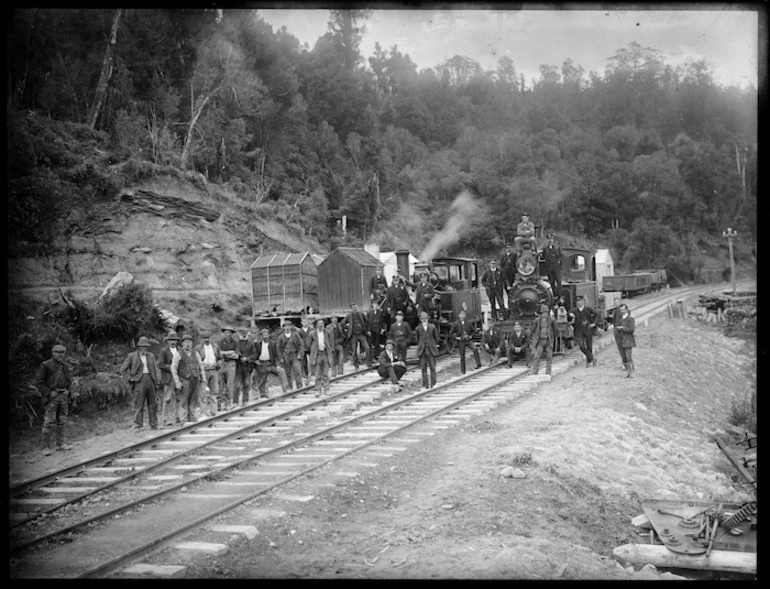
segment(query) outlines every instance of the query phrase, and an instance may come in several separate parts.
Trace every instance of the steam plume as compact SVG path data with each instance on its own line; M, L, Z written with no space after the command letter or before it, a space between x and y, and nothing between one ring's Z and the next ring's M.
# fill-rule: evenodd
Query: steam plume
M476 209L473 197L467 190L463 190L455 199L450 206L451 216L444 226L438 233L433 236L425 247L419 257L420 261L429 261L440 251L444 248L460 238L463 230L467 225L469 219Z

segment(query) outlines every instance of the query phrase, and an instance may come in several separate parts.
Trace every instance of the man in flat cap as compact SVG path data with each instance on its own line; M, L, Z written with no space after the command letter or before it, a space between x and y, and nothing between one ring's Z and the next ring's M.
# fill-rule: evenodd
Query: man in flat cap
M211 341L211 332L207 330L203 330L200 335L202 339L201 343L195 348L202 361L205 374L205 377L199 385L199 404L201 408L201 413L207 416L213 416L217 414L219 393L219 373L224 360L218 345Z
M161 351L157 359L157 364L161 374L161 385L163 388L163 393L161 411L161 425L164 427L173 427L177 421L176 398L176 389L171 371L171 366L174 356L179 354L178 349L179 337L175 329L170 329L165 338L167 344Z
M598 312L591 307L586 305L584 296L578 295L576 298L576 306L569 313L569 317L574 320L573 328L574 330L574 337L581 351L586 356L586 368L592 366L596 366L596 360L593 354L592 347L593 330L600 316Z
M128 375L129 382L133 389L134 429L140 430L143 426L144 405L147 404L149 424L152 430L157 429L158 423L157 418L156 389L161 387L161 374L156 364L154 355L149 351L150 343L146 336L141 336L137 342L135 351L129 353L120 368L120 372Z
M254 352L254 344L251 338L251 331L247 328L241 328L238 332L238 346L239 358L237 362L233 401L233 406L244 406L250 401L252 372L253 365L249 358L253 356Z
M408 323L404 322L404 313L400 310L396 312L395 320L391 326L388 335L388 339L392 340L394 344L394 350L399 359L405 363L408 349L409 342L412 336L412 331Z
M278 361L283 367L285 371L289 385L298 390L304 386L302 369L301 368L300 359L304 354L305 345L303 339L299 334L295 326L287 319L282 324L283 333L277 336L276 343L276 348L278 357Z
M523 213L521 216L522 221L517 226L517 235L514 239L518 253L522 253L523 249L522 243L529 243L529 250L536 251L537 245L537 241L535 235L535 228L534 223L531 222L527 213Z
M234 391L236 375L236 367L239 356L238 350L239 346L238 341L234 338L235 330L232 326L226 325L220 330L225 334L218 343L223 360L222 367L220 371L219 393L217 398L219 411L226 411L231 409Z
M429 275L426 270L422 270L419 274L420 281L417 285L415 291L415 296L418 315L425 311L431 317L435 307L434 296L435 298L435 291L433 286L428 279Z
M65 442L65 429L68 413L68 399L72 382L71 374L69 368L65 362L66 347L60 344L52 346L52 357L39 365L35 384L40 394L44 412L42 431L43 452L45 456L51 454L55 436L56 450L69 450L73 447Z
M251 358L254 366L255 382L258 397L265 398L269 398L268 380L270 374L276 374L280 381L282 392L286 393L289 387L285 370L278 362L278 355L276 343L270 340L270 333L268 329L262 329L260 332L260 340L256 342L253 347L253 355Z
M392 384L398 385L400 379L406 371L406 365L401 359L396 356L394 348L394 342L388 338L385 345L385 349L380 353L379 357L378 374L383 378L388 378Z
M540 313L534 322L532 333L533 359L534 358L531 374L538 374L540 358L544 351L546 357L546 374L551 375L553 346L556 335L556 323L555 319L551 314L549 307L545 304L541 304L540 309Z
M342 328L345 330L346 338L349 343L355 369L358 369L360 361L356 347L357 343L365 356L366 363L370 367L372 366L371 351L365 334L370 331L367 317L359 311L357 304L354 302L350 304L351 312L342 320Z
M177 391L179 423L183 424L188 421L196 422L199 416L200 408L198 389L200 382L206 380L206 375L200 354L193 349L193 337L186 333L182 338L182 348L172 362L172 373Z
M548 242L546 246L543 250L543 257L545 261L547 275L552 291L555 301L559 299L561 295L561 285L562 271L563 255L559 246L555 244L555 237L553 233L548 233Z
M500 319L497 308L496 303L499 304L500 310L503 316L502 319L507 318L507 312L504 305L503 296L504 281L501 270L497 266L497 261L493 259L489 261L489 268L485 270L481 278L481 282L484 287L491 306L491 316L496 319Z
M308 370L315 374L315 386L316 396L320 396L328 393L329 381L329 368L332 364L334 351L334 337L331 326L326 327L324 319L317 319L315 328L310 333L308 337L309 357Z

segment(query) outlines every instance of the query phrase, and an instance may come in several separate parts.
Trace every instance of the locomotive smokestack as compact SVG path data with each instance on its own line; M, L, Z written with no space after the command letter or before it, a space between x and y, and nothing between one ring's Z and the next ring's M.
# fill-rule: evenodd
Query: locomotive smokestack
M411 280L409 271L410 265L409 266L410 250L398 250L395 252L396 256L397 270L398 274L404 277L408 280Z

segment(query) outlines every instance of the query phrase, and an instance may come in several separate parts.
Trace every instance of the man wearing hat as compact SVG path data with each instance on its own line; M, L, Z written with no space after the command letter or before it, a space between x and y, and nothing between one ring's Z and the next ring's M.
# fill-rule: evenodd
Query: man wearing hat
M385 338L386 327L385 318L378 300L374 300L370 309L366 312L366 317L368 328L367 336L370 344L372 357L379 356L382 349L382 342Z
M535 320L532 332L532 341L534 362L531 370L531 374L538 374L540 357L544 351L546 355L546 374L551 375L553 347L556 335L556 323L555 319L551 314L549 307L545 304L541 304L540 309L540 314Z
M498 330L494 317L489 317L487 325L487 329L482 332L482 344L481 349L489 360L489 365L496 364L499 360L504 349L505 345L502 333Z
M40 394L44 412L42 431L43 447L43 455L50 455L55 436L56 449L61 450L69 450L73 447L65 442L65 426L68 414L68 398L72 381L70 370L65 361L66 347L60 344L52 346L52 357L39 365L35 384Z
M157 362L161 375L161 384L163 388L163 393L161 413L161 423L163 427L173 427L176 422L177 417L176 402L176 389L171 371L171 365L175 356L179 353L177 348L179 340L176 330L171 329L165 338L167 345L160 351Z
M316 397L328 393L329 379L329 368L333 361L334 345L334 337L331 326L327 327L323 319L319 318L316 322L316 326L310 333L308 337L308 345L310 350L309 357L309 370L315 373L315 383Z
M392 340L394 344L394 349L396 354L401 361L405 363L410 339L412 335L412 331L408 323L404 321L404 312L400 310L396 312L394 324L391 325L388 335L388 339Z
M300 359L304 353L304 342L298 331L289 320L284 320L283 327L283 333L277 337L276 344L276 349L279 363L283 366L287 379L287 383L291 384L293 388L298 389L303 386L303 376L300 363Z
M333 377L344 374L344 365L346 358L345 347L344 345L346 338L345 332L337 316L333 315L331 318L330 327L334 338L333 342L334 350L331 372Z
M303 314L300 318L300 326L297 332L302 339L304 347L304 352L299 359L301 367L305 385L309 387L311 379L311 371L308 365L310 351L309 346L309 341L308 337L315 327L311 323L311 319L307 314Z
M359 359L356 345L358 344L361 350L365 355L367 366L372 367L371 352L370 347L366 338L366 333L370 331L366 316L360 312L356 303L350 303L351 312L342 320L342 327L346 334L346 338L349 343L355 368L359 369Z
M248 358L253 357L254 351L254 344L251 339L251 334L249 328L241 328L238 332L238 348L239 358L236 365L236 373L233 397L232 398L234 406L244 406L250 399L253 362Z
M555 237L553 233L548 233L548 245L543 250L543 257L545 261L547 276L552 289L553 297L558 300L561 295L561 283L563 255L559 246L555 245Z
M573 328L575 340L578 344L582 353L586 356L586 369L590 366L596 366L596 360L593 354L592 345L593 330L596 324L599 315L596 310L586 305L584 296L578 295L576 298L576 307L569 312L569 317L574 320Z
M512 368L514 360L524 359L526 366L530 367L530 339L526 331L524 331L520 322L515 321L512 332L508 334L507 341L507 367Z
M381 304L383 301L388 288L387 280L383 273L383 268L380 266L375 266L375 273L370 280L370 299L373 303L375 301Z
M436 374L436 361L435 359L438 354L438 347L439 335L436 326L429 322L429 317L427 312L423 311L420 315L420 322L415 330L417 341L417 346L416 350L420 363L422 375L422 383L424 388L433 388L437 381ZM427 369L430 368L430 381L428 380Z
M518 252L521 253L523 249L522 243L529 243L531 251L535 251L537 247L537 241L535 235L535 228L534 223L531 222L527 213L523 213L521 216L522 221L517 226L517 235L514 239Z
M516 255L511 244L509 243L505 245L505 250L501 257L499 266L501 271L504 285L504 290L508 300L507 304L504 308L508 310L511 309L510 290L515 282L516 270Z
M470 322L466 321L466 314L465 310L460 310L458 314L458 319L453 324L448 335L458 345L460 358L461 375L466 373L465 353L468 346L471 347L474 359L476 364L475 369L481 368L481 364L478 349L473 345L472 340L473 327Z
M195 348L202 361L205 375L201 382L199 393L199 403L202 413L208 416L213 416L217 414L217 410L219 393L219 372L223 362L223 358L218 345L211 341L211 332L206 330L201 333L202 342Z
M127 373L133 391L134 429L141 429L143 425L143 415L145 403L147 406L150 429L157 429L158 424L157 419L156 389L161 387L161 376L156 364L154 355L149 351L150 343L147 337L141 336L136 345L136 350L129 353L120 368L120 373Z
M198 387L201 382L206 380L206 375L200 354L193 349L193 339L191 335L186 334L181 338L182 348L172 362L172 374L177 392L178 418L180 423L183 424L188 421L197 422L200 409L199 403Z
M235 384L237 362L240 356L238 351L239 345L234 336L236 330L231 326L227 325L220 330L225 334L218 344L223 360L223 364L220 373L219 391L217 398L219 411L228 410L232 409L232 403Z
M386 311L390 314L391 320L391 326L396 319L396 315L399 311L406 315L407 309L411 302L409 294L406 288L406 280L401 276L396 275L387 291L386 302Z
M262 329L260 332L260 340L254 343L253 348L253 354L251 358L254 368L256 387L258 397L269 398L268 386L269 374L278 374L283 394L289 390L286 373L283 367L278 364L278 353L276 347L276 343L270 340L270 333L268 329Z
M499 319L496 304L499 303L500 309L503 315L504 320L507 316L507 312L504 305L503 298L504 279L500 270L497 266L497 261L493 259L489 261L489 268L485 270L481 278L481 284L485 287L487 296L490 302L491 308L491 316L497 319Z
M394 344L393 340L388 339L385 344L385 349L380 353L379 358L378 374L383 378L388 378L392 384L398 385L400 379L406 371L406 367L405 362L398 358L394 350Z
M634 334L635 330L635 319L631 316L627 306L624 302L619 308L620 316L616 321L614 330L618 332L618 338L617 340L618 346L621 351L621 359L627 372L626 377L632 379L635 371L632 355L632 348L636 346L635 338Z
M415 295L418 315L425 311L430 317L435 307L434 299L435 295L435 291L433 286L428 280L429 273L425 270L422 270L419 275L420 281L416 286Z

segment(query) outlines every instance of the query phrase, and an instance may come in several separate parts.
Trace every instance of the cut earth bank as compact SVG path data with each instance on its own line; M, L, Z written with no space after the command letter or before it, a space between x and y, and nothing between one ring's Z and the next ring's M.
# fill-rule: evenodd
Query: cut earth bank
M629 520L642 512L642 499L672 499L739 503L752 498L712 439L728 429L731 410L748 396L754 384L756 367L754 343L726 337L714 326L660 316L637 328L636 379L626 379L611 334L602 336L611 343L598 354L598 367L586 369L582 363L489 413L442 431L390 458L377 458L377 467L356 466L357 474L331 487L320 487L312 478L296 480L286 494L316 496L304 504L264 498L243 506L226 518L229 523L253 523L260 532L252 539L232 537L228 554L187 561L186 578L574 579L670 579L672 573L618 564L611 550L624 543L645 543L646 536L639 536ZM114 433L76 442L74 451L43 458L38 451L11 457L12 478L29 478L63 463L88 458L122 446L132 434L121 427ZM524 471L526 478L503 478L499 472L508 465ZM676 575L702 579L702 572L677 570ZM339 464L334 470L353 470L352 465ZM150 557L146 562L173 564Z

